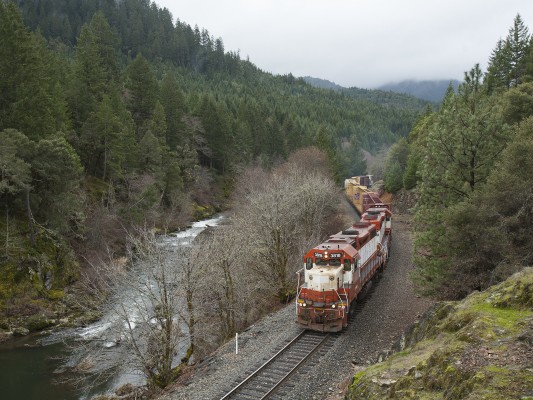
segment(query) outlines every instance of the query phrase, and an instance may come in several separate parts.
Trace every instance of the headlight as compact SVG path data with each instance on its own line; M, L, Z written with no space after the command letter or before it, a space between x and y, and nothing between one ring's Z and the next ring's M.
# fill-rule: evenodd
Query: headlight
M333 303L331 307L334 308L337 306L334 304Z

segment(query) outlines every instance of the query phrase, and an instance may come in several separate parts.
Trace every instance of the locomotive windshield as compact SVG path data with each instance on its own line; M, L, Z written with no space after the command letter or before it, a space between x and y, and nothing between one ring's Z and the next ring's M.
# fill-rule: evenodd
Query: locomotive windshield
M318 266L340 266L341 264L341 260L335 259L326 260L324 259L317 259L315 263Z

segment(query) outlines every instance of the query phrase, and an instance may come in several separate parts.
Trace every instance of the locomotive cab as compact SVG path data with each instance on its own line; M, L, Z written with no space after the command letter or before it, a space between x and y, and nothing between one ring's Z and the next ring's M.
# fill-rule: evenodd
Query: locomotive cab
M304 282L299 288L297 299L298 317L299 323L312 329L322 331L339 331L347 325L347 315L349 304L348 292L354 285L354 278L357 272L357 264L358 254L354 247L345 240L332 239L333 242L328 241L308 252L304 257Z

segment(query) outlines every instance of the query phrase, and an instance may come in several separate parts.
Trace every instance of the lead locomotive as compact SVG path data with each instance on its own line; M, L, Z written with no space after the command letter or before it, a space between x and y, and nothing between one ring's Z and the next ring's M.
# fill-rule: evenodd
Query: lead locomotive
M382 203L377 194L372 193L372 204L366 204L360 221L355 223L347 229L330 236L326 241L311 249L304 256L304 268L299 271L299 277L297 297L297 323L309 329L324 332L336 332L341 330L349 324L347 316L351 306L355 301L363 288L379 270L384 268L388 259L392 237L392 214L388 205ZM350 199L357 208L354 200ZM300 281L303 274L303 282Z

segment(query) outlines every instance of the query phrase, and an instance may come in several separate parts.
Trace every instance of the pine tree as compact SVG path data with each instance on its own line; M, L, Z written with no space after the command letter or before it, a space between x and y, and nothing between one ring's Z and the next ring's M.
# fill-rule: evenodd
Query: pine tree
M3 143L0 147L0 198L7 208L11 202L9 201L31 186L31 166L27 161L30 157L26 154L32 144L26 136L15 130L11 129L7 129L0 132L0 143Z
M508 132L501 116L501 106L496 96L489 96L486 87L481 83L482 74L477 64L469 73L465 73L465 82L459 87L457 95L452 91L447 94L440 111L437 115L435 124L428 136L427 143L427 155L422 172L425 187L438 190L443 196L441 200L445 204L460 200L476 189L477 185L484 183L495 160L503 149L508 139Z
M518 13L514 20L513 26L510 30L506 40L506 43L509 49L509 64L510 62L509 86L512 87L519 85L521 83L526 72L526 63L527 57L530 47L530 36L528 30L519 14Z
M121 101L104 95L102 101L97 105L96 109L89 117L83 126L80 141L82 159L88 173L98 177L106 182L122 175L124 171L131 169L133 163L130 159L135 152L133 151L134 143L133 125L128 113L120 109Z
M155 77L147 60L139 53L134 61L128 66L126 73L127 77L126 83L127 95L127 105L138 128L151 118L156 102L158 94L158 85Z
M499 40L496 47L491 54L489 61L486 80L489 87L489 92L499 88L508 89L516 86L523 82L527 72L527 66L528 56L531 48L530 41L531 38L529 34L528 29L524 24L519 14L514 18L513 26L509 31L505 41Z
M465 73L465 78L456 95L450 88L445 98L442 107L429 131L421 167L422 181L420 187L421 197L419 201L416 217L417 235L415 243L415 259L419 284L425 291L439 291L448 279L454 264L450 262L445 222L447 209L467 201L486 184L490 172L510 138L509 128L504 124L498 96L488 96L487 87L481 83L481 72L477 64L469 73Z
M139 143L138 147L139 151L139 159L141 170L153 173L159 173L162 163L162 156L163 150L161 147L161 143L155 135L151 131L147 131Z
M395 193L403 187L403 176L406 169L408 157L409 157L409 147L406 139L401 139L390 148L385 161L385 175L384 179L385 189L390 192Z
M167 147L166 141L166 137L167 127L165 110L159 100L157 100L155 105L153 114L151 119L148 124L148 128L156 138L160 141L160 145Z
M230 131L229 116L229 112L222 104L218 104L211 98L204 96L200 109L200 116L205 133L205 137L207 144L211 151L212 155L209 160L209 167L214 168L223 174L229 165L231 158L231 150L233 143L233 139Z
M185 101L184 96L179 87L174 76L171 72L167 72L162 81L160 95L160 100L165 112L166 120L166 142L170 149L175 149L176 146L183 141L182 137L184 130L184 126L182 119L185 109Z
M79 219L82 212L82 198L79 194L80 185L83 169L79 157L69 143L62 136L56 136L39 141L36 146L34 155L31 161L32 173L34 210L36 219L65 234L69 231L71 221Z
M33 140L38 140L49 136L64 128L67 124L67 117L65 111L63 93L58 83L49 78L54 75L51 64L51 58L48 51L44 46L44 42L29 32L24 25L18 10L12 2L5 4L3 1L0 5L0 130L8 128L17 129Z
M119 72L117 51L118 43L118 38L109 25L103 14L99 12L94 15L89 24L84 25L81 29L77 44L74 68L73 84L71 88L69 103L75 120L75 127L81 126L105 95L117 90L117 86L119 82Z
M489 90L492 91L501 88L508 88L510 79L508 74L510 74L508 61L510 56L509 53L509 48L501 38L497 44L495 49L492 52L490 56L487 71L487 77L486 79Z
M405 189L413 189L419 182L421 178L421 167L427 146L427 136L433 125L435 116L436 115L431 109L427 108L424 113L419 119L409 134L408 138L409 148L409 154L403 178L403 184ZM451 95L451 88L449 88L449 95Z

